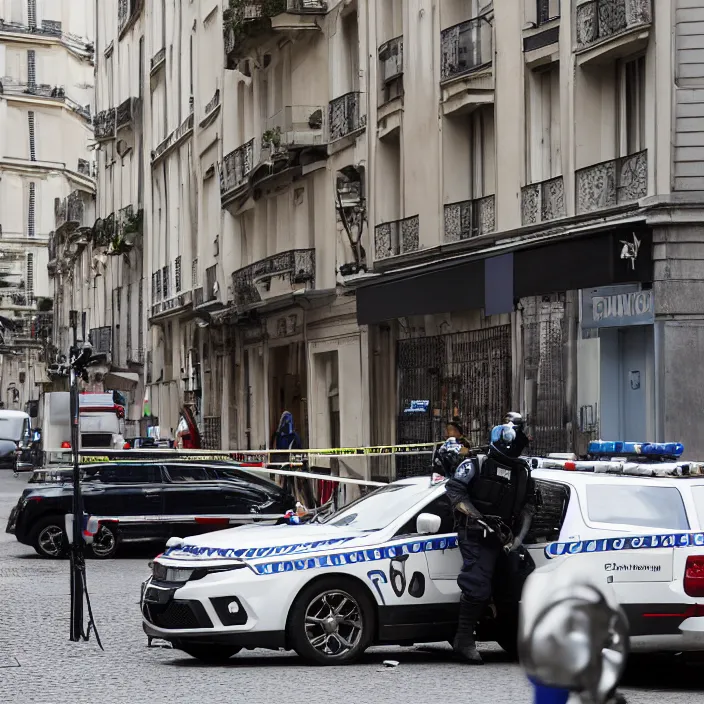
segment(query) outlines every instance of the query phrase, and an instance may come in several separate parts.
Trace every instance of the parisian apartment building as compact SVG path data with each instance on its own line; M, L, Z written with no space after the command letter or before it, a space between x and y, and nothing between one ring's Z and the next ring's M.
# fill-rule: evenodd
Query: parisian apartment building
M698 428L704 390L699 361L704 338L704 0L137 0L6 2L0 32L1 116L12 128L0 132L0 218L3 252L13 252L13 294L2 294L2 307L19 310L13 302L53 297L53 341L58 354L69 344L68 310L79 310L80 327L106 362L91 373L91 388L119 390L128 397L130 434L175 437L184 408L197 425L204 448L269 448L282 412L289 411L308 448L438 441L449 418L458 418L476 445L511 408L527 416L535 452L583 452L592 438L682 441L689 457L704 455L704 439ZM413 473L424 460L409 458L345 461L346 473L384 477ZM61 98L36 89L60 83ZM63 4L61 16L40 14Z

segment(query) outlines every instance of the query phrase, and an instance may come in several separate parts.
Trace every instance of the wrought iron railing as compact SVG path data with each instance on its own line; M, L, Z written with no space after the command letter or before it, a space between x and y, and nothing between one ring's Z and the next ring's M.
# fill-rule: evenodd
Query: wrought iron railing
M204 113L206 117L217 108L220 104L220 90L217 88L211 100L206 104Z
M575 171L576 207L577 215L636 201L646 196L648 191L648 173L647 150L597 164Z
M234 52L238 53L246 39L253 39L270 28L270 18L287 11L287 0L229 0L229 7L223 11L223 33L225 53L228 57Z
M576 38L578 48L582 48L616 35L635 27L648 24L652 21L652 11L651 0L587 0L576 7Z
M553 220L558 218L565 217L564 182L562 175L545 181L528 185L522 188L521 196L522 224L527 225Z
M536 24L540 26L560 17L560 0L536 0L537 7L536 10Z
M58 21L53 21L43 20L41 26L31 26L20 23L10 22L0 19L0 32L27 34L36 35L60 39L62 43L71 48L88 53L92 54L94 49L93 44L81 37L68 33L62 31L62 23Z
M96 114L93 119L94 135L97 140L111 139L115 137L116 121L116 108L109 108Z
M143 0L118 0L118 33L122 34L126 29L136 15L142 10Z
M150 70L154 71L156 67L165 61L166 55L166 49L167 48L163 47L155 53L152 57L150 61Z
M75 190L62 200L55 199L55 227L57 231L65 225L70 224L77 226L82 226L84 219L84 202L78 190Z
M271 279L275 277L288 277L292 286L296 284L308 284L312 289L315 281L315 249L298 249L287 251L271 256L239 269L232 274L232 281L235 306L239 308L260 302L261 298L260 287L269 290Z
M157 146L152 152L151 155L152 162L159 158L177 142L185 136L188 132L194 128L194 116L192 111L184 120L179 127L173 131L161 142Z
M495 196L491 195L479 198L444 205L444 236L445 242L454 242L481 236L495 231Z
M328 107L329 139L331 142L342 138L363 128L366 126L366 115L362 115L361 102L362 93L358 92L350 92L331 101Z
M375 227L374 242L375 260L382 260L390 257L413 252L419 250L419 215L380 224Z
M493 60L493 28L487 16L480 16L442 31L441 36L441 80L448 80L491 64Z
M24 95L63 102L67 107L89 120L91 120L90 105L81 105L67 96L63 86L53 86L49 84L23 83L16 82L11 79L5 79L0 82L0 94L15 95L19 96Z
M89 337L94 353L110 353L112 348L112 330L111 326L102 326L104 327L94 328L89 331Z
M116 130L130 126L134 129L139 121L141 102L139 98L131 97L123 101L116 109Z
M220 182L221 196L245 183L253 167L254 161L254 139L252 139L228 154L224 157L222 167L220 174Z
M383 44L379 48L379 59L381 63L381 69L382 81L385 83L397 78L403 74L403 36L399 36Z
M310 14L326 13L329 5L323 0L287 0L287 4L286 6L287 12L293 13Z

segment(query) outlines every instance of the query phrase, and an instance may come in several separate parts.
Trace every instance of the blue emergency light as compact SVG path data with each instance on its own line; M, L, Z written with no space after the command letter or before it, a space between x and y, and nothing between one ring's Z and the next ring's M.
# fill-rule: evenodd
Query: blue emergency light
M652 458L678 458L684 453L684 446L680 443L651 443L647 442L641 443L636 442L614 441L599 441L590 442L588 446L588 454L594 456L628 456L639 455Z

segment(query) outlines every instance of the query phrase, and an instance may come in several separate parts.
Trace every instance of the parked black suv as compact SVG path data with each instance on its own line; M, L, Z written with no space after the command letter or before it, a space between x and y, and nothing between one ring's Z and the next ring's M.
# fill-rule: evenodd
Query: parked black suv
M271 481L242 469L234 462L199 462L172 460L147 462L143 461L108 462L81 466L85 513L101 518L100 529L92 546L95 557L105 558L114 556L120 542L149 541L164 541L173 536L187 536L247 523L275 521L295 505L294 497ZM31 546L43 557L60 558L66 553L65 515L72 510L72 485L66 473L52 484L36 484L26 488L10 516L5 532L15 535L19 542Z

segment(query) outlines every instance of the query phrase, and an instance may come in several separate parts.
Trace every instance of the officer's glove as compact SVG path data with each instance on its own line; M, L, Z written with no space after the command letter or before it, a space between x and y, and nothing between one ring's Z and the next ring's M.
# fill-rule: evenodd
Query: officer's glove
M482 514L477 511L469 502L465 501L461 501L454 505L454 509L468 516L469 517L479 521L482 519Z
M522 540L517 537L508 545L504 545L504 549L507 554L514 552L520 548L522 544Z

